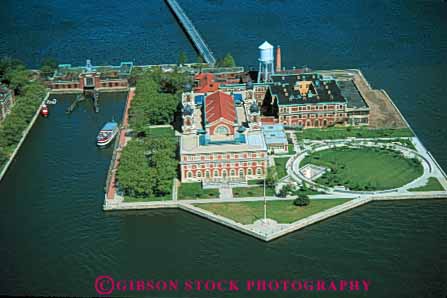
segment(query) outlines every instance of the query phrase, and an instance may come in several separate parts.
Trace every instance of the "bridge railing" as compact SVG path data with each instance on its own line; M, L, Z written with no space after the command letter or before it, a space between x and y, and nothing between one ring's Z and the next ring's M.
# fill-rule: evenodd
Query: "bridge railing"
M208 64L213 65L216 63L216 59L214 57L212 52L207 45L194 26L191 21L176 0L165 0L177 16L183 26L189 35L198 50Z

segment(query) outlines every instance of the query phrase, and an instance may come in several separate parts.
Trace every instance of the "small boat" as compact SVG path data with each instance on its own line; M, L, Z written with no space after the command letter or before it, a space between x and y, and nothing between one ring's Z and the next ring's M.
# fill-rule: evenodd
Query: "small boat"
M40 113L43 117L47 117L49 113L49 112L48 108L46 104L43 104L41 107Z
M96 138L97 144L99 146L105 146L111 142L118 133L119 131L118 124L115 122L107 122L102 128L99 132Z
M48 99L48 101L47 99L45 103L48 105L53 105L57 103L57 99L55 98L54 98L51 100Z

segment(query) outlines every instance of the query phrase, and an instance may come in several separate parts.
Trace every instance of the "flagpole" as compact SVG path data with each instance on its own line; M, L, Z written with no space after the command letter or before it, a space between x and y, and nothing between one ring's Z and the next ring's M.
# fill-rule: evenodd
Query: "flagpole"
M267 217L267 213L266 198L266 185L265 176L264 179L264 188L263 192L264 196L264 223L266 223Z

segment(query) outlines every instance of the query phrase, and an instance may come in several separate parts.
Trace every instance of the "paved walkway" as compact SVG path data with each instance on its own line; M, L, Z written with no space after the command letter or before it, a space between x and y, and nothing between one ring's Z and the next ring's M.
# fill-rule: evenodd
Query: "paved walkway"
M328 188L318 184L301 174L300 169L300 163L309 152L319 151L328 149L332 146L351 146L379 147L382 145L374 143L370 140L354 140L319 141L311 143L308 148L308 152L303 152L293 159L292 164L288 163L289 166L287 170L290 177L299 182L303 181L329 194L344 195L342 194L363 195L382 195L394 193L408 193L410 189L420 187L425 185L430 177L435 177L439 179L443 185L447 185L447 183L443 174L435 162L416 137L413 141L417 150L408 149L409 148L391 144L385 144L407 156L417 156L423 167L423 174L422 176L403 186L395 189L380 191L365 191L365 192L345 190L341 190L333 188Z
M233 195L232 188L228 186L223 186L219 188L219 196L221 200L232 199L233 197Z
M120 131L119 140L119 144L116 153L113 167L111 171L111 175L108 187L106 196L108 200L115 200L122 201L123 197L116 195L116 187L115 183L116 179L116 173L119 163L120 156L123 149L127 143L126 133L128 126L128 113L131 103L131 102L135 95L135 88L131 88L129 91L126 105L126 109L123 116L122 127Z

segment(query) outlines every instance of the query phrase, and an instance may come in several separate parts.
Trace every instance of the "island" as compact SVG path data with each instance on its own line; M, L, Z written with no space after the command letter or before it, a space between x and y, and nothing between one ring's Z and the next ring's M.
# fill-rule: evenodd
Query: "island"
M248 71L231 63L212 67L203 64L167 66L134 67L130 76L135 83L130 89L123 120L121 134L117 140L108 178L103 209L107 211L161 208L179 208L232 228L265 241L269 241L335 215L377 200L434 199L446 197L447 182L445 173L433 157L425 148L389 96L384 90L373 89L360 71L355 69L337 70L286 69L281 64L281 48L277 46L275 56L273 46L264 41L259 47L259 71Z

